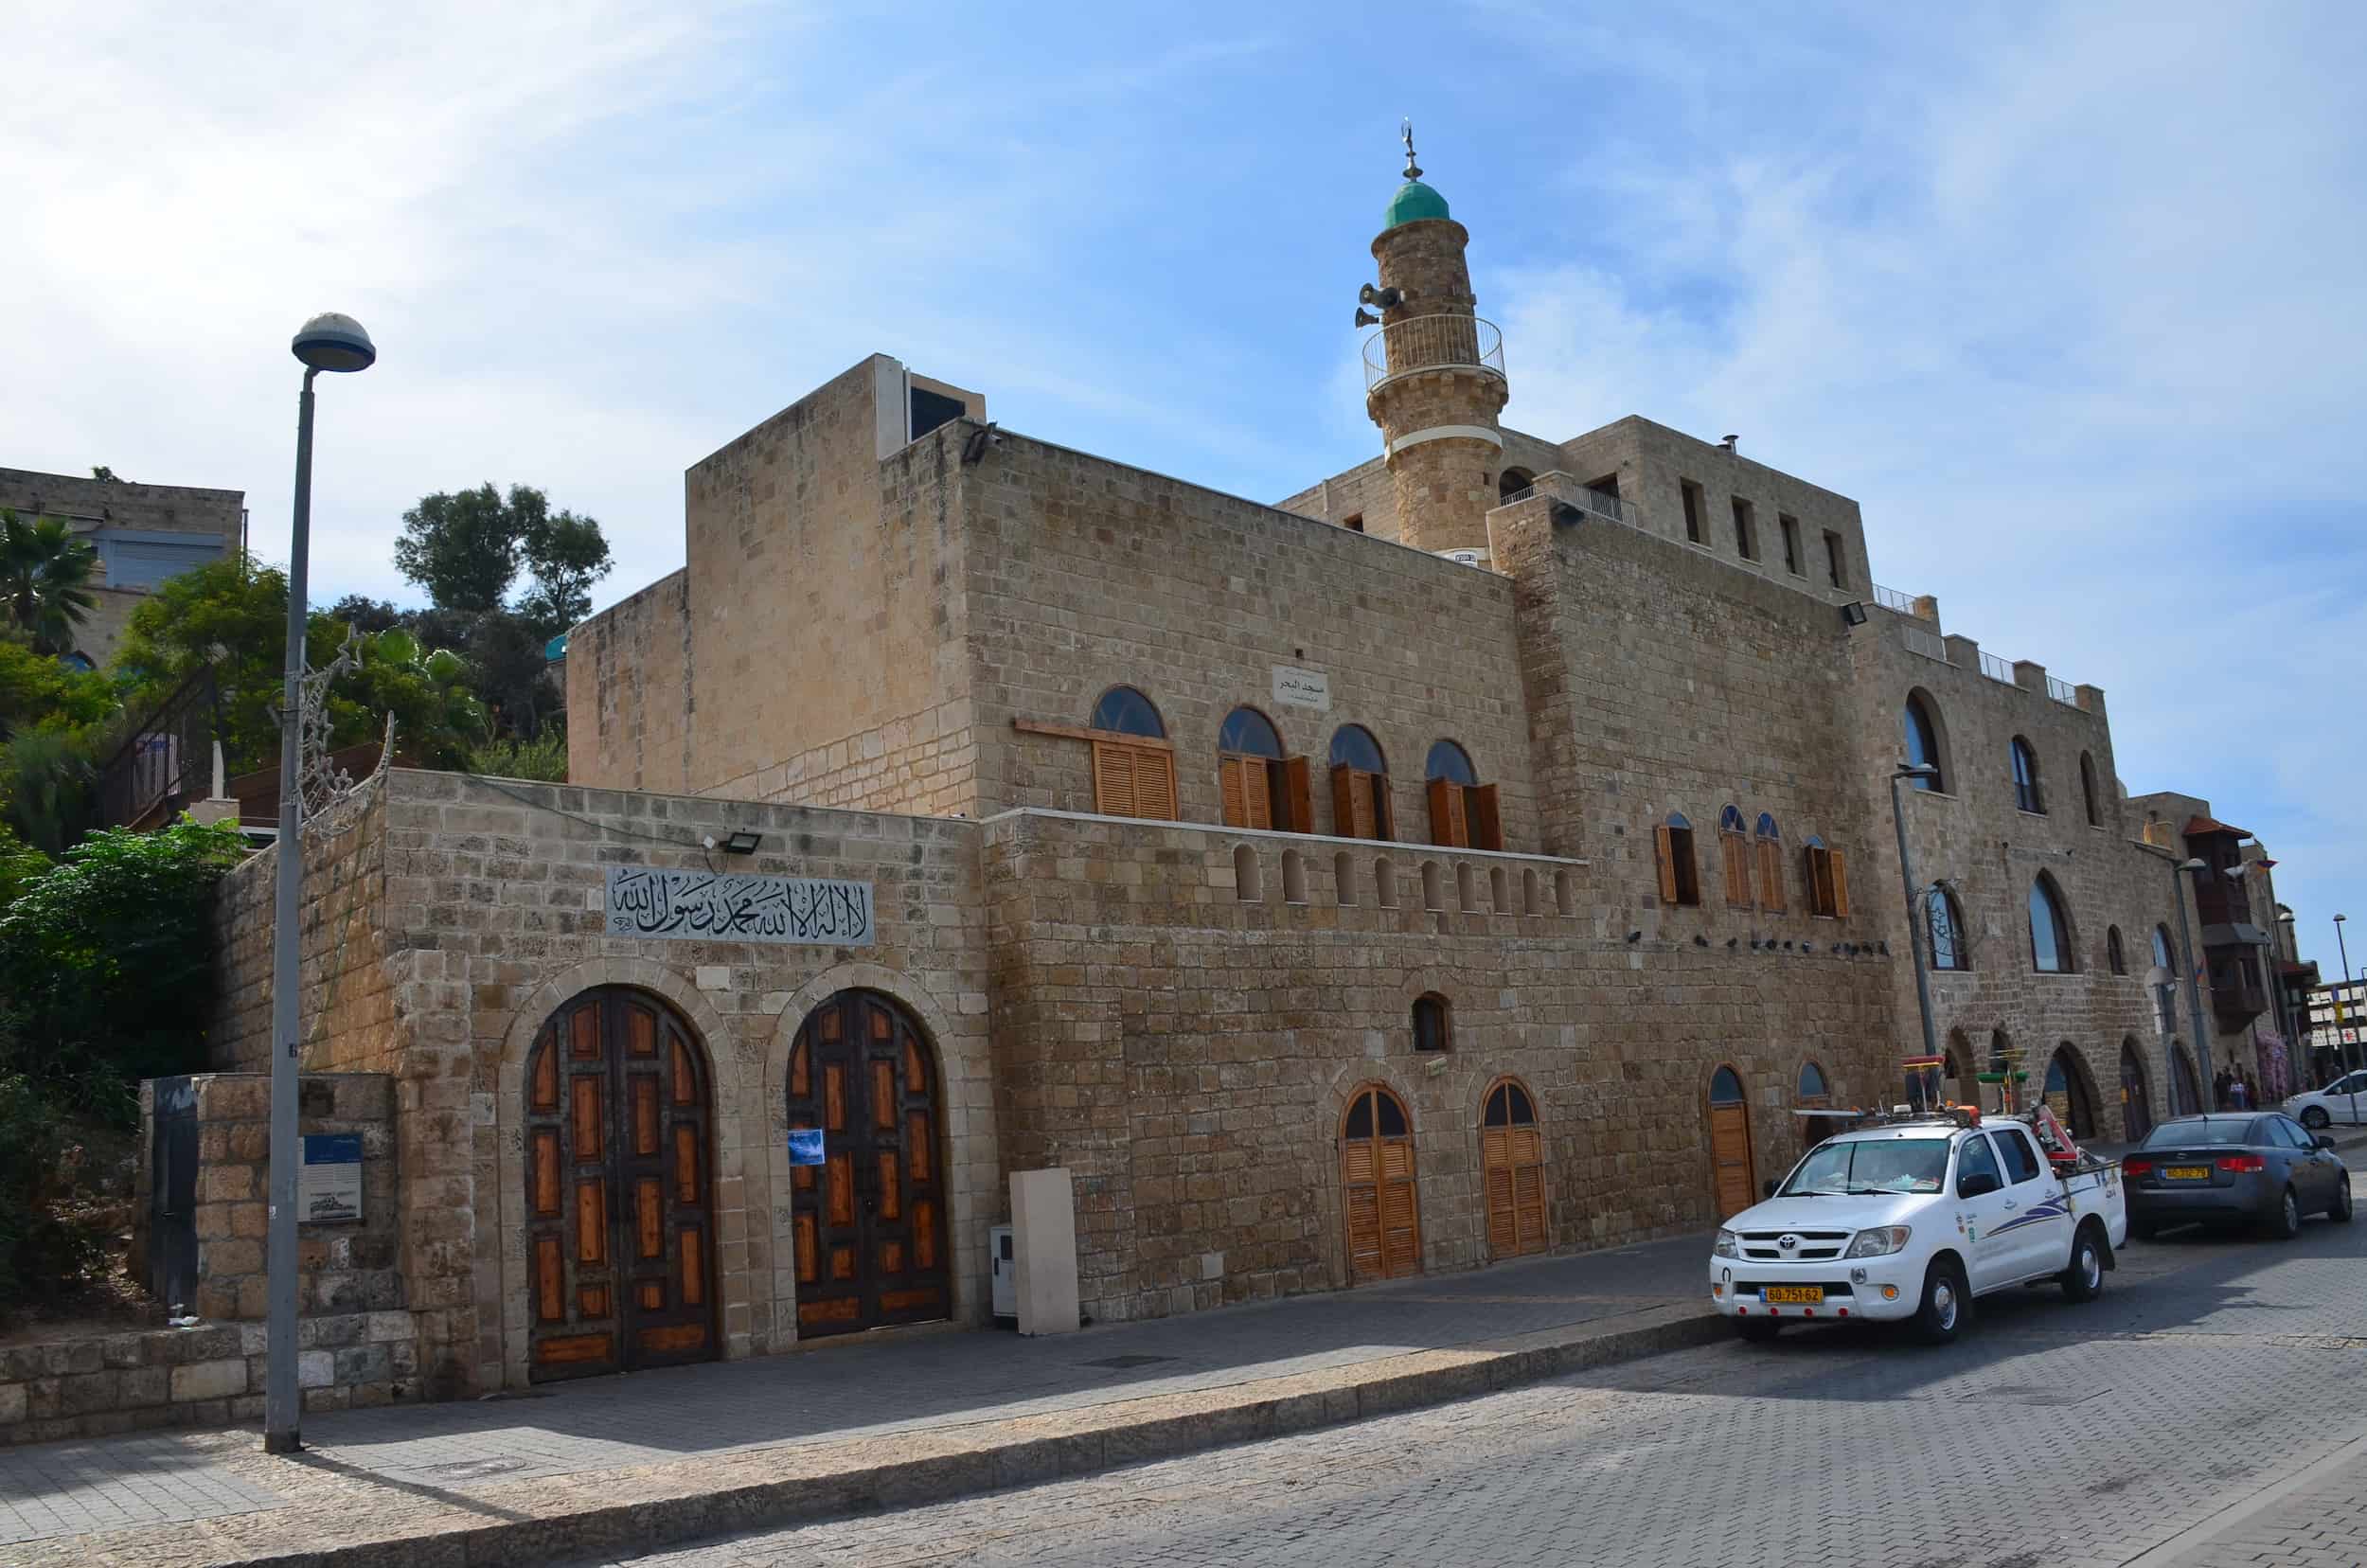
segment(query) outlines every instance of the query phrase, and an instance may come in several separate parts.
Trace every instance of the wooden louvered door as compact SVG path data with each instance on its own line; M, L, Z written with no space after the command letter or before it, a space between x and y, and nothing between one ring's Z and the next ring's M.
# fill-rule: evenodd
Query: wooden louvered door
M908 1018L886 996L851 989L833 996L807 1018L792 1049L787 1086L788 1126L824 1133L824 1165L792 1168L792 1224L800 1335L820 1336L951 1316L950 1274L946 1253L944 1184L939 1165L940 1114L930 1054Z
M1740 1078L1731 1067L1722 1067L1713 1076L1709 1108L1710 1138L1717 1218L1724 1219L1756 1203L1750 1127Z
M1491 1087L1485 1104L1482 1135L1483 1168L1489 1248L1493 1256L1500 1258L1544 1251L1548 1243L1541 1136L1536 1125L1534 1106L1524 1086L1507 1078Z
M1351 1283L1419 1274L1421 1252L1414 1141L1404 1106L1389 1089L1367 1085L1353 1096L1344 1121L1342 1138L1343 1212Z
M529 1378L540 1381L712 1359L718 1354L713 1253L711 1099L704 1051L677 1019L650 997L605 988L580 994L546 1021L528 1060L525 1121L528 1283L530 1299Z

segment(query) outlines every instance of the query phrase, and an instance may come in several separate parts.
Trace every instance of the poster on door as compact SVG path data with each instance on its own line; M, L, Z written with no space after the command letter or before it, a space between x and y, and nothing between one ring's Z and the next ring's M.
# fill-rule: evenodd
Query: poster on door
M788 1134L789 1160L792 1167L820 1167L826 1163L824 1131L820 1129L792 1129Z

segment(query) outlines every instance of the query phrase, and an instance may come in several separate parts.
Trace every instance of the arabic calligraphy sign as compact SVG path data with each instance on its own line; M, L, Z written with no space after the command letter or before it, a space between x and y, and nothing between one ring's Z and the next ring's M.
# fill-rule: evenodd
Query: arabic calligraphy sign
M606 928L612 935L669 939L732 940L852 947L869 946L875 939L872 886L868 882L612 865L606 877Z

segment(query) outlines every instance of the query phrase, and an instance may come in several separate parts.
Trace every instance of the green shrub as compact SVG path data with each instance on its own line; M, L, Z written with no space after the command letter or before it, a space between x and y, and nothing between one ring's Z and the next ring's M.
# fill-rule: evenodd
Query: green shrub
M22 1075L0 1073L0 1315L28 1303L51 1300L82 1283L103 1267L106 1240L97 1228L59 1212L77 1185L80 1153L62 1109Z

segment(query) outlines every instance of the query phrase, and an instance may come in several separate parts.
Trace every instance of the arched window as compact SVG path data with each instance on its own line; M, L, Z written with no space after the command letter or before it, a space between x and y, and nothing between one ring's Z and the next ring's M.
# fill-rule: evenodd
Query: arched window
M1506 467L1500 475L1499 486L1500 504L1509 504L1515 496L1534 485L1534 478L1527 471L1517 467Z
M2048 1063L2044 1094L2049 1106L2075 1140L2098 1136L2095 1102L2082 1065L2074 1058L2073 1048L2067 1042L2059 1046Z
M1433 742L1426 758L1425 778L1433 844L1500 851L1504 846L1496 785L1479 786L1472 761L1463 747L1449 739Z
M1305 758L1287 758L1279 733L1268 718L1255 708L1240 705L1230 712L1219 731L1219 753L1220 796L1223 818L1228 826L1304 832L1313 831L1308 774Z
M93 661L84 653L75 650L60 656L59 662L71 669L81 672L91 672L97 668Z
M1931 775L1911 780L1917 789L1945 792L1946 784L1938 730L1926 699L1921 692L1910 693L1904 706L1903 722L1906 759L1910 764L1930 767L1935 771Z
M1447 1052L1452 1046L1450 1008L1447 999L1435 993L1427 993L1415 1000L1412 1008L1412 1024L1414 1047L1416 1052Z
M1754 841L1757 868L1757 891L1759 907L1763 912L1783 913L1787 908L1780 846L1780 837L1776 821L1771 813L1762 812L1757 819Z
M2116 926L2108 926L2107 936L2107 952L2108 963L2110 972L2116 975L2125 975L2127 971L2127 963L2122 936Z
M1334 832L1337 836L1384 840L1395 839L1385 757L1372 735L1361 725L1344 724L1334 731L1329 749Z
M1661 901L1669 905L1699 906L1700 900L1693 833L1689 821L1682 813L1671 812L1663 824L1654 829Z
M1796 1086L1796 1100L1804 1105L1822 1105L1829 1101L1829 1085L1824 1071L1819 1063L1811 1060L1802 1065Z
M1806 840L1804 851L1806 879L1809 892L1809 912L1813 917L1844 918L1850 913L1845 853L1825 847L1821 838L1812 835Z
M2040 972L2073 972L2076 969L2070 924L2059 895L2051 879L2043 873L2033 881L2028 900L2029 923L2034 967Z
M2135 1038L2125 1038L2120 1053L2120 1081L2124 1140L2133 1143L2142 1140L2151 1129L2149 1085Z
M1178 815L1173 747L1166 741L1164 724L1149 700L1134 687L1120 685L1104 693L1093 707L1091 728L1112 739L1093 739L1091 754L1095 811L1107 815L1172 820Z
M1388 1087L1369 1083L1355 1090L1341 1126L1342 1212L1351 1281L1394 1277L1419 1273L1422 1254L1415 1173L1416 1150L1404 1103Z
M2045 810L2040 786L2038 762L2034 750L2026 739L2018 736L2013 738L2010 746L2010 757L2017 805L2020 810L2033 813L2043 813Z
M1959 971L1970 968L1960 909L1949 888L1935 882L1928 889L1925 900L1930 967L1933 970Z
M2171 945L2165 926L2156 925L2151 943L2154 965L2175 976L2176 967L2173 961Z
M1117 686L1103 694L1095 705L1090 722L1092 728L1150 739L1166 739L1166 729L1154 706L1143 693L1130 686Z
M1719 829L1720 853L1726 905L1746 908L1752 904L1753 885L1750 843L1743 815L1737 807L1730 804L1721 811Z
M1500 1257L1539 1252L1548 1244L1541 1139L1536 1127L1537 1116L1530 1093L1517 1079L1499 1078L1485 1095L1482 1133L1483 1170L1490 1254Z
M2096 775L2093 762L2090 754L2083 752L2080 757L2080 774L2086 820L2091 827L2102 827Z

